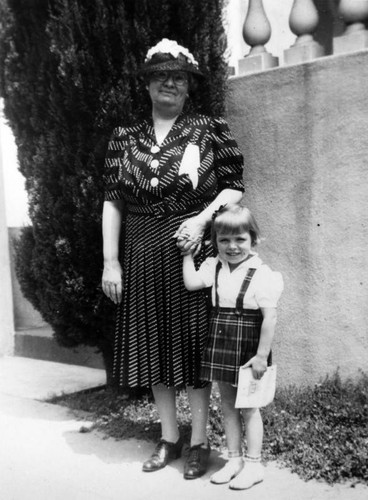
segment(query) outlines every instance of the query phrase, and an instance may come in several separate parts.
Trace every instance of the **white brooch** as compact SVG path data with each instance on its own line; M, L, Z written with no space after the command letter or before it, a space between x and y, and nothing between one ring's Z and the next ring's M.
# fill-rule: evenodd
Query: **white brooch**
M154 54L159 53L164 53L171 54L174 58L178 58L179 54L184 55L190 63L197 67L198 67L198 62L194 58L192 54L184 47L180 45L175 41L167 39L168 38L164 38L159 42L155 46L148 50L145 61L146 62L150 60Z
M200 166L200 153L199 146L192 144L188 144L186 148L180 165L178 174L180 175L187 174L192 183L194 189L196 189L198 185L198 170Z

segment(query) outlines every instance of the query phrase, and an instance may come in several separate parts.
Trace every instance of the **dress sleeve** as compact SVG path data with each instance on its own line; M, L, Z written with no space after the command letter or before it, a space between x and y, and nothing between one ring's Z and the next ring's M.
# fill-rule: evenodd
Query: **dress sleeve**
M105 158L103 178L104 186L104 200L107 201L117 200L122 198L122 196L119 179L119 168L124 152L124 142L121 138L121 129L115 128L109 142Z
M214 164L220 190L227 188L244 191L243 178L243 169L244 161L243 156L230 130L226 121L222 118L215 118L212 122L212 138L214 146L214 151L215 159Z
M213 257L209 257L202 263L198 271L199 275L205 284L207 288L212 286L214 282L217 259Z
M284 286L283 279L281 273L272 271L267 265L262 265L257 272L254 278L256 278L255 283L255 296L257 303L261 307L276 307L282 293Z

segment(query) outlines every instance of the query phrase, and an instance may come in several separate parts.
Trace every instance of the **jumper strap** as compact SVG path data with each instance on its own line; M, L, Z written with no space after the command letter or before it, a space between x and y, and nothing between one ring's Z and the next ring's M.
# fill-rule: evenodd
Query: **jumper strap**
M244 296L250 284L252 278L257 269L254 268L249 268L247 274L244 279L239 293L236 302L236 314L241 314L241 313L243 309L243 304Z
M249 268L247 273L243 281L238 295L236 301L235 310L236 314L241 314L243 309L243 305L244 297L253 276L256 271L256 268ZM219 272L223 264L219 261L216 266L215 275L215 307L218 312L219 308L219 304L218 283L218 278Z

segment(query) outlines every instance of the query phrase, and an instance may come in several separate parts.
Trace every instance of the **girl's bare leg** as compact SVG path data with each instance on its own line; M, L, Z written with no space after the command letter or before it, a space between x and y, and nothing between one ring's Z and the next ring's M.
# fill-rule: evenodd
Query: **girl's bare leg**
M243 415L245 423L247 446L247 454L252 457L260 457L262 449L263 439L263 423L261 415L259 409L243 409Z
M233 489L240 490L247 489L264 480L264 468L261 462L261 455L263 439L263 424L261 415L259 409L247 409L242 411L245 421L247 444L247 454L245 458L244 468L242 470L230 483L230 488Z
M241 471L243 466L242 449L242 426L240 410L235 408L236 391L237 389L230 384L219 381L218 385L220 390L223 414L224 416L224 425L228 450L228 461L223 468L211 476L211 482L218 484L227 483Z

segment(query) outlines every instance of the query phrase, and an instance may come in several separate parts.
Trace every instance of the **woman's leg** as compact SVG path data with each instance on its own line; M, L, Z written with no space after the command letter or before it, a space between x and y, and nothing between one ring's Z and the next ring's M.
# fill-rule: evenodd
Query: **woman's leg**
M228 461L223 468L211 476L211 480L213 483L220 484L227 483L240 472L243 466L242 451L242 426L240 410L235 407L236 394L237 388L228 383L220 382L218 384L220 390L222 409L224 417L224 425L228 450Z
M207 470L210 453L210 449L207 438L207 423L208 417L209 401L211 390L210 383L207 387L200 389L195 389L192 387L187 387L188 397L192 415L192 428L191 443L187 459L184 468L184 479L195 479L201 477Z
M192 387L187 387L188 396L192 418L192 430L190 446L195 446L201 444L207 446L207 424L208 418L209 402L211 391L211 383L203 389L195 389Z
M152 387L156 405L160 416L162 433L161 438L150 458L143 463L143 471L148 472L156 471L163 468L171 461L179 457L182 449L182 441L180 438L176 417L176 391L174 387L168 388L161 384Z
M230 482L230 488L239 490L246 489L264 480L264 468L261 462L261 455L263 439L263 424L261 415L259 409L244 409L243 414L246 428L247 448L247 452L243 470Z
M175 444L179 438L179 431L177 423L176 395L176 391L175 387L167 387L162 384L152 386L152 391L161 421L162 439Z

